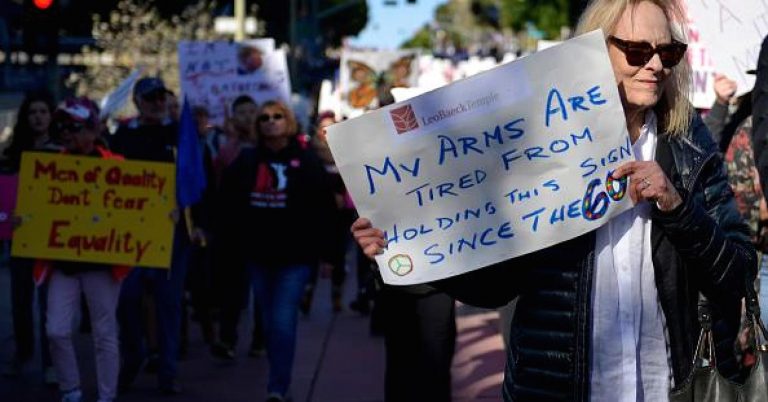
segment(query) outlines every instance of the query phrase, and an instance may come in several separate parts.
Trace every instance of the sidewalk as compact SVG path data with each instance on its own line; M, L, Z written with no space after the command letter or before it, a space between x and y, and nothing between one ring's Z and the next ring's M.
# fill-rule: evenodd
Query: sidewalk
M384 354L383 338L369 336L369 319L347 310L335 315L331 312L329 282L320 280L311 315L300 318L297 350L292 389L293 402L383 402ZM184 389L183 394L172 398L160 396L155 391L155 375L141 374L132 391L119 397L118 401L180 401L259 402L265 398L267 365L265 357L251 358L246 355L250 339L250 311L245 314L237 358L232 362L223 362L212 357L203 343L198 323L191 321L189 330L190 342L187 358L180 363L180 382ZM458 338L453 370L454 400L463 402L478 401L488 402L501 400L500 393L504 361L502 341L498 331L498 313L459 305L457 309ZM23 377L12 380L0 377L0 402L40 402L57 400L57 392L40 385L39 357L34 364L27 367ZM9 275L7 267L0 266L0 364L7 362L12 346L10 322L9 289ZM89 336L78 334L75 342L81 357L81 375L87 401L95 400L95 379L92 346ZM354 278L348 278L345 299L350 300L353 293Z

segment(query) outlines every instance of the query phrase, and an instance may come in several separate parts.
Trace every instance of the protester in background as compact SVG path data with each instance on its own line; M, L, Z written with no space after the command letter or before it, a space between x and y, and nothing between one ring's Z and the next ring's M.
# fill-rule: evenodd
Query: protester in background
M189 233L193 233L197 229L187 230L187 219L177 219L174 231L172 258L170 269L136 267L123 283L118 310L120 325L120 343L123 360L120 376L120 386L125 389L132 384L148 354L143 340L144 330L141 314L142 296L145 290L151 290L154 297L159 351L158 386L163 394L177 394L182 391L178 381L178 359L180 344L181 309L190 243ZM145 77L136 82L133 92L133 99L139 113L138 117L120 128L113 137L113 149L128 159L171 163L175 162L174 149L177 142L178 126L169 119L166 101L167 89L161 79L153 77ZM178 211L176 218L182 213Z
M754 149L754 157L764 197L768 200L768 36L762 41L756 72L756 79L752 94L753 125L752 130L752 145ZM760 302L763 322L768 322L768 277L768 266L763 262L760 271Z
M166 101L168 112L168 117L176 124L178 124L180 119L181 109L180 101L174 92L170 90L166 90Z
M206 345L213 346L215 339L214 321L215 293L216 286L213 273L211 244L214 240L211 235L211 218L213 214L213 202L216 191L215 176L213 170L213 152L208 139L217 132L207 124L208 111L203 107L198 106L191 109L192 118L195 124L204 168L206 185L201 199L197 206L198 216L203 220L195 224L201 229L193 243L190 254L190 264L187 285L193 310L191 318L199 322Z
M765 253L768 249L768 207L760 185L759 175L755 163L751 138L752 126L752 117L748 116L737 128L724 157L729 183L733 192L737 208L749 227L752 242L757 250L761 269L765 264ZM755 351L752 347L755 343L750 341L754 335L752 325L747 321L743 319L743 329L737 346L738 360L743 368L744 375L754 364ZM758 290L763 291L757 282Z
M259 111L257 103L249 95L241 95L234 100L231 108L232 112L231 120L232 126L229 135L230 139L235 138L254 143L256 142L256 132L254 127Z
M219 216L214 229L214 235L217 239L214 246L214 263L217 268L215 275L221 307L220 323L218 340L211 349L214 356L229 360L233 359L238 336L237 331L241 311L249 299L248 277L243 258L243 250L240 246L232 220L227 219L229 212L227 208L229 201L219 193L215 200L216 206L212 213ZM256 143L256 119L258 112L258 106L250 96L241 95L232 103L232 116L228 121L225 130L226 137L214 162L215 175L218 182L244 149L252 149ZM264 354L265 344L261 313L254 296L253 311L253 329L249 357L259 357Z
M358 274L369 280L371 284L362 288L365 293L360 293L353 307L367 308L369 296L373 296L374 301L370 325L372 335L384 335L386 353L385 378L385 402L412 402L421 401L452 402L452 381L451 370L456 342L456 314L454 297L429 284L398 286L384 284L380 276L363 256L358 256ZM385 106L395 102L389 90L379 88L379 104Z
M267 389L269 402L284 401L289 388L295 350L298 308L303 289L309 277L312 265L317 264L322 255L327 262L331 251L325 230L329 227L327 219L335 208L333 195L322 164L312 152L299 146L296 140L297 126L292 111L280 102L270 101L262 105L257 121L256 132L260 142L258 148L244 150L223 177L220 192L232 203L225 208L230 214L228 220L234 223L239 247L243 250L255 297L262 312L270 371ZM297 228L308 228L321 241L298 244Z
M743 95L734 100L733 98L736 92L737 86L736 82L721 74L716 74L713 86L716 96L716 100L703 120L710 132L714 141L718 145L721 152L725 152L731 142L731 139L736 131L738 126L751 114L751 92Z
M2 170L14 172L18 172L21 160L21 154L26 151L39 150L57 150L61 147L54 142L50 130L51 121L54 105L53 97L47 90L37 92L31 92L26 95L17 113L17 119L9 145L4 152L6 160Z
M203 106L195 106L192 110L193 116L197 126L198 133L203 141L212 160L215 160L218 156L221 147L226 141L225 132L220 128L211 124L209 111Z
M258 111L258 107L255 101L249 95L241 95L235 99L232 105L232 115L225 124L226 141L219 145L219 153L217 158L214 162L218 178L225 168L231 164L238 156L243 148L248 148L253 146L256 142L254 127Z
M734 341L739 328L741 300L755 275L756 259L747 228L738 213L717 148L687 99L690 76L683 41L685 17L677 2L670 0L591 0L580 20L578 34L603 29L636 160L621 165L613 173L613 179L629 178L627 190L636 205L596 230L531 254L435 283L464 302L485 307L499 307L519 295L512 326L503 391L504 400L632 400L665 401L673 387L680 389L691 374L700 327L698 309L700 293L708 298L716 339ZM371 258L387 245L382 232L362 218L353 224L356 240ZM735 374L735 366L728 370L725 365L734 361L732 348L717 351L718 370L727 378Z
M37 283L48 282L47 336L49 340L52 359L58 374L59 387L62 394L62 402L82 402L78 364L72 338L74 317L80 309L81 292L84 294L91 317L96 364L99 402L111 402L116 398L119 367L118 326L116 316L116 309L120 291L120 281L127 275L129 267L120 266L112 267L101 264L81 262L38 260L35 265L35 278ZM101 136L102 126L99 120L99 110L94 102L86 98L69 98L56 111L54 118L56 129L68 139L64 153L108 159L123 159L97 144L97 139Z
M324 166L334 192L336 204L336 210L331 218L332 224L329 235L333 237L333 257L331 261L332 272L318 272L316 265L305 288L300 307L302 313L308 314L311 308L312 298L317 281L318 273L325 278L330 276L332 283L331 296L332 308L334 312L340 312L342 308L342 288L346 275L346 256L351 239L349 228L355 217L355 210L325 138L325 128L336 123L334 112L324 112L318 116L315 136L311 139L311 144Z
M730 114L730 105L737 89L737 83L726 76L721 74L715 73L713 87L716 96L716 100L703 120L716 142L719 143L720 134L726 121Z
M11 304L15 349L11 362L4 370L4 375L14 377L22 373L24 365L33 357L35 339L34 324L35 287L32 275L33 259L10 257L10 282ZM47 91L27 93L19 109L10 144L5 151L6 160L2 170L11 174L17 174L20 167L22 153L27 151L42 150L58 150L59 146L53 142L50 128L54 105L53 96ZM47 338L44 334L47 299L47 286L39 286L37 290L38 310L40 318L40 332L42 364L45 384L56 385L56 374L51 361Z

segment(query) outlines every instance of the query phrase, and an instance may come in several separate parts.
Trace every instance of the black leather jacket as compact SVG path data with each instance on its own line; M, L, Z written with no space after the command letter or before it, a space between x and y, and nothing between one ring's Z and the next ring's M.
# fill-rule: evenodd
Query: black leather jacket
M652 208L652 256L659 299L667 322L675 384L680 385L689 373L700 329L697 317L698 293L703 293L714 307L713 317L719 320L719 339L735 339L740 317L740 300L756 271L756 254L750 242L748 229L737 212L722 161L717 153L717 148L700 118L696 117L686 137L659 136L656 159L683 198L683 205L667 213ZM505 401L585 401L589 399L589 376L590 354L591 340L591 305L595 236L592 232L550 248L434 284L465 303L486 307L498 307L519 295L511 330L503 392ZM731 347L724 347L717 363L726 363Z

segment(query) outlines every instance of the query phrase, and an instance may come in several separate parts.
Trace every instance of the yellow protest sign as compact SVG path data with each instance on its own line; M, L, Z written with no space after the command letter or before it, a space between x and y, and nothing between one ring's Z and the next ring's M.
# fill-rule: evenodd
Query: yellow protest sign
M174 225L169 215L175 207L175 166L170 163L110 160L92 157L39 153L23 153L21 165L16 213L23 221L13 234L12 256L90 262L122 265L166 268L170 267Z

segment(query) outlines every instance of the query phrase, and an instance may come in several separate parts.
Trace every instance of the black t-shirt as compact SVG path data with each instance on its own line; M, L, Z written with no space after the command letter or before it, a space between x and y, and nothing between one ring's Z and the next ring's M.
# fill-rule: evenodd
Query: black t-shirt
M123 155L126 159L133 160L140 160L160 162L169 162L173 163L175 159L173 150L177 142L177 134L178 130L177 125L172 123L152 125L140 125L134 122L121 126L117 131L110 139L110 148L116 152Z
M247 259L264 265L283 266L298 263L316 263L319 258L328 259L331 232L330 219L335 209L333 193L324 168L317 157L311 151L302 149L298 144L293 143L279 152L272 152L264 148L244 150L232 165L225 171L219 196L224 198L225 206L228 212L229 229L237 233L235 237ZM313 239L306 243L303 239Z

